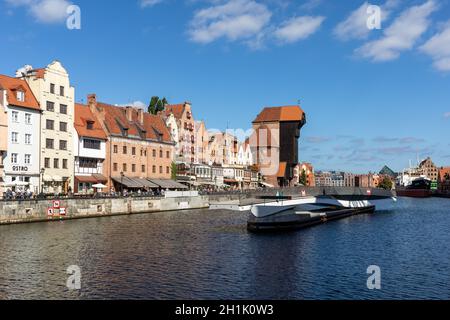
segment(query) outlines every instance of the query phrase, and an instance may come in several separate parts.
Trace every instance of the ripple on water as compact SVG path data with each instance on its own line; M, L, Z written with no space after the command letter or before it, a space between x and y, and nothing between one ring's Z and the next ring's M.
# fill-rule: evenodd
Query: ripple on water
M198 210L163 214L151 214L0 227L0 299L7 299L219 299L449 299L450 267L450 238L449 199L401 199L395 211L354 217L299 231L277 234L249 234L246 230L247 213L238 212ZM78 292L68 291L65 285L67 278L66 270L69 265L79 265L82 270L82 290ZM366 286L368 265L380 265L382 272L382 291L369 291Z

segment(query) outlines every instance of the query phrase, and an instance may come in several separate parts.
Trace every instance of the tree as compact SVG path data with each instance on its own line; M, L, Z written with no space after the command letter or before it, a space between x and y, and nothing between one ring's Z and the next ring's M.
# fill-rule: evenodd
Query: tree
M303 169L299 178L299 183L303 185L304 186L308 185L307 184L307 175L305 170Z
M171 167L171 178L172 180L176 180L177 178L177 170L178 172L177 164L174 162L172 162Z
M378 187L382 189L389 190L391 190L393 186L393 184L392 180L388 177L384 177L382 181L379 183Z
M157 96L153 96L151 99L151 100L148 107L148 112L155 115L159 112L164 110L165 107L168 103L167 99L165 97L162 99L161 99Z
M447 173L445 173L444 178L444 180L449 181L450 179L450 175L447 171Z

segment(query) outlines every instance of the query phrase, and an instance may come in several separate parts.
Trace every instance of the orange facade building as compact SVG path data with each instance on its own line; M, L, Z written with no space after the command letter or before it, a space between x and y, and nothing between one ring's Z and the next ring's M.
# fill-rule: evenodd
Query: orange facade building
M123 189L136 188L144 189L154 187L146 179L171 179L171 165L174 160L175 146L165 122L161 117L150 114L141 109L130 107L121 107L97 102L96 94L88 95L88 105L93 114L98 118L103 129L109 138L106 144L106 157L103 170L104 174L108 179L107 186L118 191Z

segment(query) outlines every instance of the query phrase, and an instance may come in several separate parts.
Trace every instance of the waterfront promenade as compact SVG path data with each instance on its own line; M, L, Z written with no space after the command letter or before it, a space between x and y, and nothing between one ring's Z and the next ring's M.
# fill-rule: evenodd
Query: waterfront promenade
M369 194L373 196L381 195L383 196L390 195L390 191L380 189L333 187L294 187L296 188L250 190L243 192L221 192L201 194L195 191L177 192L168 192L163 196L154 197L143 194L136 194L127 196L107 195L94 197L53 197L42 199L24 199L4 200L0 201L0 224L8 224L32 222L58 221L62 220L99 217L115 215L123 215L186 210L208 208L212 206L216 208L230 208L237 211L242 206L247 206L263 202L259 197L263 195L274 195L281 193L286 196L299 197L311 197L323 195L343 194L350 195L364 195Z

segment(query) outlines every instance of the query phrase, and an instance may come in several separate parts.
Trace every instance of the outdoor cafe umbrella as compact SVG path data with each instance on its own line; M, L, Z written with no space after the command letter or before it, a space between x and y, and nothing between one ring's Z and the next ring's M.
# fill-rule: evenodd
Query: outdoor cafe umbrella
M103 189L107 188L107 186L100 183L98 184L96 184L91 187L98 189Z

